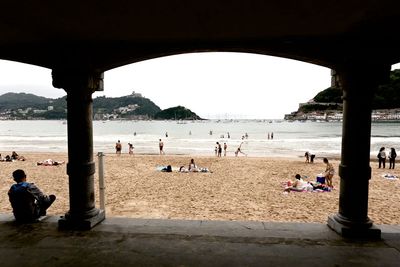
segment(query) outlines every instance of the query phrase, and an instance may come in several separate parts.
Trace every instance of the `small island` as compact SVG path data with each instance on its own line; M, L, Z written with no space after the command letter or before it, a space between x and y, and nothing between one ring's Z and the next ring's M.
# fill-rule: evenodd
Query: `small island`
M178 106L170 108L161 111L156 114L155 114L154 118L156 119L171 120L203 120L199 116L190 110L182 106Z

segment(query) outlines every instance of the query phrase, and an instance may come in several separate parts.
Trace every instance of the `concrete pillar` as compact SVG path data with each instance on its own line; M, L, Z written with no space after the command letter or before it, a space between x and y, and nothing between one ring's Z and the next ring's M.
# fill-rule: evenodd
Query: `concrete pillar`
M339 213L328 218L328 226L340 234L347 237L380 238L380 230L373 226L372 222L368 216L368 199L369 181L371 177L370 156L371 114L372 109L371 104L375 89L382 81L386 74L389 78L390 68L389 66L369 64L364 62L363 64L350 64L337 69L343 91L343 114L342 141L341 162L339 167L340 185Z
M94 175L95 171L95 164L93 160L93 134L92 119L93 115L92 106L92 92L103 89L103 74L101 73L70 71L64 71L53 70L52 74L53 78L53 86L57 88L62 88L67 92L68 150L68 154L67 173L69 177L69 192L70 208L63 218L59 220L59 227L69 229L90 229L105 218L104 211L100 210L95 207Z

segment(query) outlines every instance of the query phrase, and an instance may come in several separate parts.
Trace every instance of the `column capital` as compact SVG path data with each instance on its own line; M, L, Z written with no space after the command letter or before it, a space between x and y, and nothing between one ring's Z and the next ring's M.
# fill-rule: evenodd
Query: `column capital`
M68 92L72 90L82 89L86 89L92 92L97 91L103 91L104 89L103 81L104 77L104 73L95 71L88 71L65 69L52 69L52 79L53 79L52 83L55 88L61 88Z
M365 60L353 60L337 66L336 66L334 70L339 77L339 83L345 87L348 86L353 86L353 83L358 83L356 84L364 83L369 85L369 87L374 87L380 84L382 84L388 81L390 76L391 65L386 63L374 62L375 61L370 62Z

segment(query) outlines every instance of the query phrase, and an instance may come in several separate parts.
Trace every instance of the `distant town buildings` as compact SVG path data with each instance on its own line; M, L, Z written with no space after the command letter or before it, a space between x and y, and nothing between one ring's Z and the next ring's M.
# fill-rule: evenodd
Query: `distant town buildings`
M342 121L343 115L341 111L336 111L330 110L332 111L322 111L302 112L296 111L285 115L284 119L291 121ZM372 121L395 121L400 120L400 109L383 109L381 110L373 110L371 117Z

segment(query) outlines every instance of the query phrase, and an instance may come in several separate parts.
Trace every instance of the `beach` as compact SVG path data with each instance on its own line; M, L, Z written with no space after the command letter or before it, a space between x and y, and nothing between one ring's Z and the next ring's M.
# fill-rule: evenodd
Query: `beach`
M283 222L308 222L325 223L329 215L338 213L340 179L337 173L339 164L338 160L331 160L337 172L333 179L334 189L330 192L296 192L284 193L284 183L293 179L296 173L307 176L306 180L315 181L317 175L325 170L325 165L320 157L312 164L306 164L302 157L280 158L233 156L219 158L210 156L168 155L133 155L123 154L119 156L108 152L104 158L104 168L106 200L106 216L139 218L199 220L237 220ZM68 162L66 153L24 153L27 161L0 162L0 213L11 213L11 207L6 193L13 183L11 175L16 168L26 170L28 182L34 182L45 194L55 194L58 198L48 211L48 215L63 215L69 210L68 179L65 164L58 166L37 166L36 162L50 159ZM385 169L377 169L377 162L371 162L372 174L369 190L369 217L377 224L400 224L400 193L400 180L384 179L382 175L388 173L400 176L400 170L388 170L388 163ZM193 157L197 166L207 168L212 172L198 173L161 172L158 167L170 165L176 168L183 165L187 167ZM95 180L96 206L99 208L98 173L96 168ZM95 157L96 167L99 160Z

